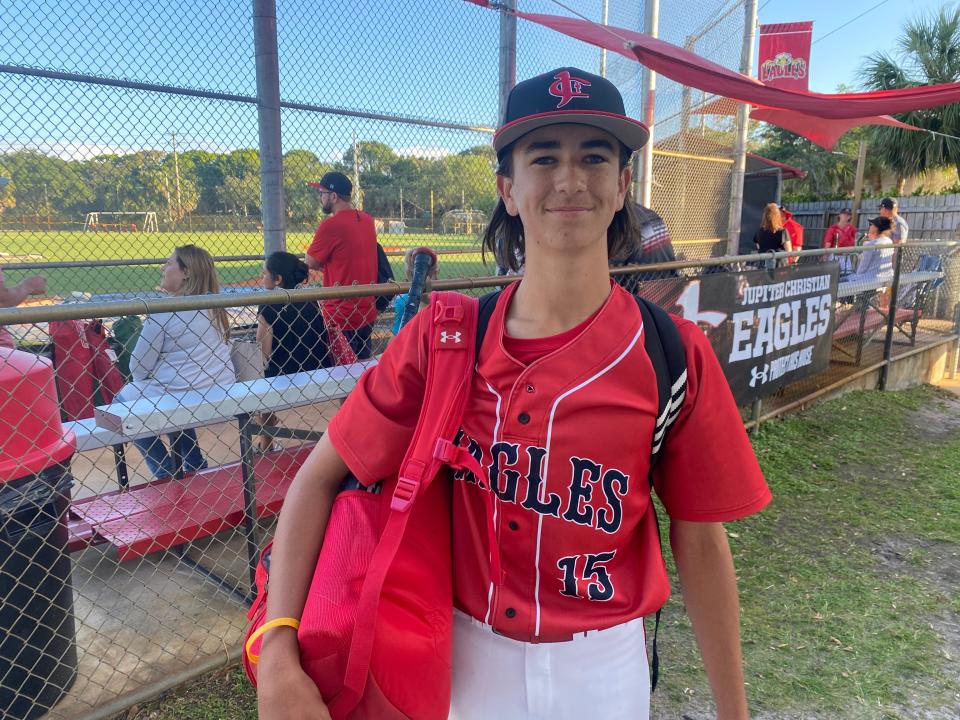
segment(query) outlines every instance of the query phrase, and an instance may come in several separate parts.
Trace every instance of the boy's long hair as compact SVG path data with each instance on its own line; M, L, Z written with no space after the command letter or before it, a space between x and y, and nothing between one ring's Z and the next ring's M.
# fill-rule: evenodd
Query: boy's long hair
M193 244L188 244L174 248L174 256L181 269L185 274L185 280L177 295L187 295L219 294L220 290L219 282L212 257L208 251ZM224 342L228 342L230 329L229 319L226 310L222 308L214 308L209 310Z
M525 248L522 222L519 216L513 216L508 213L503 198L499 198L483 236L482 245L482 256L485 262L487 251L493 255L498 265L513 271L519 271L525 262ZM607 231L608 262L625 259L640 249L641 243L640 224L631 190L628 188L622 209L616 212ZM514 143L501 150L498 157L497 175L509 178L513 175L512 154ZM621 143L619 149L619 172L628 166L633 153Z

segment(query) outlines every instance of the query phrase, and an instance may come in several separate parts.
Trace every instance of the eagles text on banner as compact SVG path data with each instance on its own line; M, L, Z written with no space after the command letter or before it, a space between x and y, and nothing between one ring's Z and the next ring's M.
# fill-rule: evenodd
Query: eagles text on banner
M803 92L808 90L809 69L813 21L760 25L758 64L758 77L765 85Z

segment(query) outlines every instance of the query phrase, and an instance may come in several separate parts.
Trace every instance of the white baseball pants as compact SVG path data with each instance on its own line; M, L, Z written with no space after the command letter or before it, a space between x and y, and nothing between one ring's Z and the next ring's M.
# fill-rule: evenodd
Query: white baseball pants
M604 630L581 633L568 642L534 644L515 640L493 633L491 627L455 610L453 649L453 687L450 720L582 720L587 717L602 720L649 720L650 684L643 623L641 618Z

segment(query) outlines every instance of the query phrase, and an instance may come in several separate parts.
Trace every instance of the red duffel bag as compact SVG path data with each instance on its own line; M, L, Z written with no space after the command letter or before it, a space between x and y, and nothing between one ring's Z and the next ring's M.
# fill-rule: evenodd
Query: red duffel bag
M365 489L353 480L353 489L341 490L334 502L298 631L302 668L317 684L334 720L446 720L449 714L452 640L451 489L444 465L456 461L463 450L453 445L467 400L474 364L477 300L455 293L433 292L430 303L431 325L425 395L418 422L399 474ZM257 570L257 599L247 616L251 619L243 660L248 677L256 685L256 656L260 640L248 641L265 620L270 547L266 548Z

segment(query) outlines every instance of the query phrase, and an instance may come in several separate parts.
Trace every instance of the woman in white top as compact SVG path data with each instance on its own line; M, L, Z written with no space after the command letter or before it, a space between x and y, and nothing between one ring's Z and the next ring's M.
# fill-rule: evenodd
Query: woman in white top
M855 273L845 278L843 282L872 282L878 280L892 279L893 273L893 246L894 242L891 237L892 223L890 219L885 217L877 217L869 220L868 239L863 243L863 247L877 247L878 249L869 250L862 253Z
M170 393L204 390L213 386L234 383L236 379L229 352L229 322L225 309L204 309L149 315L145 321L141 334L131 355L130 366L133 381L125 386L118 395L119 400L127 401ZM165 265L160 289L171 295L198 295L219 293L219 285L212 257L206 250L191 244L175 248ZM172 455L159 436L133 441L142 453L151 472L159 479L174 476L177 469ZM188 472L206 468L207 463L197 444L196 431L190 429L168 436L172 447L182 459L184 470Z

